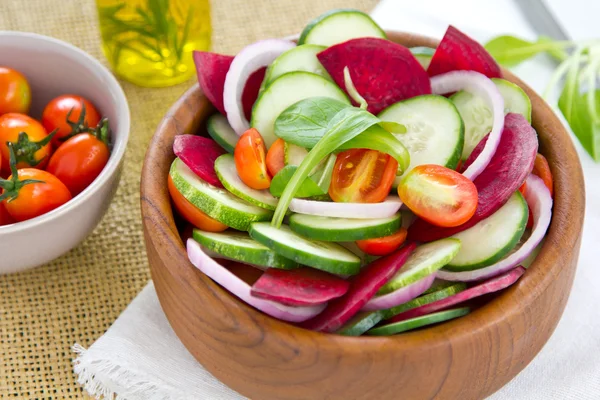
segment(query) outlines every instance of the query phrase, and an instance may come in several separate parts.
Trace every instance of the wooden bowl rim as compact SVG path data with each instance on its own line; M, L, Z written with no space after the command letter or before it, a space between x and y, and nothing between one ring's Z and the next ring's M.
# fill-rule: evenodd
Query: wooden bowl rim
M185 122L179 112L192 97L200 96L207 102L196 83L171 108L159 126L149 146L144 163L141 184L141 207L148 245L156 246L155 238L165 234L175 248L167 254L159 254L170 273L181 286L199 291L208 290L232 313L243 313L250 318L250 322L273 335L271 339L284 341L289 337L293 337L297 346L312 345L317 341L321 351L342 352L349 356L367 351L376 352L402 351L421 346L446 346L451 336L453 341L470 340L471 335L518 314L536 299L558 275L563 265L551 259L558 254L571 252L581 234L585 203L583 174L579 160L569 134L548 104L530 88L510 72L503 69L504 78L517 84L526 91L532 102L532 125L541 132L540 141L542 152L548 157L554 177L555 190L553 219L544 244L537 258L520 280L487 304L464 317L420 330L390 337L352 337L309 331L278 320L260 312L234 297L198 270L188 261L184 244L180 238L171 212L162 213L155 205L169 200L166 184L168 169L164 171L164 183L161 190L150 190L149 179L155 179L150 170L160 157L172 160L174 156L171 149L157 148L161 137L171 125L186 126L192 123L193 115ZM439 41L424 36L401 32L387 31L389 39L409 47L420 46L436 47ZM553 131L542 131L551 124L562 128ZM463 329L475 321L479 329ZM191 285L192 280L197 281L201 285Z

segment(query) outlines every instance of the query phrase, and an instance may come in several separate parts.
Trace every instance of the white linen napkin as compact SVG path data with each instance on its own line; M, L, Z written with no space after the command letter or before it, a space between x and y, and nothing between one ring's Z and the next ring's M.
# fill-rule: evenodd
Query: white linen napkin
M80 382L92 396L128 400L172 400L196 399L229 400L244 398L209 374L187 351L175 335L161 309L152 282L136 298L107 332L87 350L78 345L73 346L77 356L74 362L74 369ZM600 301L600 269L596 265L600 257L600 247L596 243L600 233L600 187L596 183L600 173L600 169L575 140L584 169L587 191L587 207L580 261L572 292L563 317L553 336L532 363L519 375L489 399L494 400L529 400L600 399L600 321L596 308ZM405 0L383 0L372 15L384 28L410 31L441 38L449 22L482 42L497 34L510 33L531 39L537 36L511 0L489 2L477 0L422 0L418 2ZM599 12L591 12L590 7L600 8L600 4L582 0L564 0L553 0L550 7L561 16L567 31L576 39L592 36L600 37L600 25L589 24L583 30L577 13L596 17ZM553 64L545 57L539 57L513 70L538 91L542 91L552 71Z

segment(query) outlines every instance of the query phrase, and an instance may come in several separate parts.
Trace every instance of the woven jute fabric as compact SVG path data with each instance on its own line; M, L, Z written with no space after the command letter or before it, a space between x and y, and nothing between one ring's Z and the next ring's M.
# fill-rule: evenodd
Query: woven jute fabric
M139 181L145 150L156 127L168 108L195 80L166 89L148 89L121 82L128 98L132 116L131 136L120 187L109 210L101 223L85 242L60 259L32 271L0 277L0 398L39 399L77 399L86 397L76 382L71 366L73 356L70 349L76 341L87 347L103 334L120 313L150 279L143 240L139 202ZM234 55L244 45L263 38L284 36L298 32L310 19L331 8L348 7L369 11L376 5L376 0L212 0L211 5L213 32L213 50ZM101 49L95 2L91 0L0 0L0 30L20 30L49 35L74 44L106 64Z

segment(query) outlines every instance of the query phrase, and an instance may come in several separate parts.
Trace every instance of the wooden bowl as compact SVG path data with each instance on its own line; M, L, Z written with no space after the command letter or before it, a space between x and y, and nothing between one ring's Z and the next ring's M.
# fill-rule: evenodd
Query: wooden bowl
M173 158L172 145L175 135L203 132L205 119L215 111L196 85L190 89L170 110L158 128L147 152L141 183L141 201L145 239L153 279L162 307L178 337L199 362L218 379L245 396L255 399L412 399L481 399L495 392L517 374L533 359L553 332L561 316L571 288L578 258L584 212L584 183L579 159L568 134L551 109L541 98L508 71L504 71L505 77L521 86L531 98L533 109L533 125L539 134L541 149L548 159L555 179L555 200L553 220L541 253L520 281L482 307L462 318L425 329L389 337L347 337L304 330L264 315L233 297L198 270L187 260L185 248L175 224L167 189L167 175ZM437 46L437 41L419 36L391 32L390 39L407 46Z

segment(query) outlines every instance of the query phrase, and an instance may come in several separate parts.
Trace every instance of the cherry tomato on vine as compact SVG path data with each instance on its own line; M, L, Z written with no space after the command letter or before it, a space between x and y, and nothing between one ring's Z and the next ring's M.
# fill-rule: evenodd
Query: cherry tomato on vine
M338 153L329 190L329 194L333 201L340 202L373 203L381 202L388 196L396 175L398 164L396 160L388 155L374 150L360 149L352 149Z
M9 151L7 146L7 142L12 142L16 157L17 168L35 167L43 170L47 164L52 151L52 147L51 143L52 137L39 122L28 116L23 114L13 113L9 113L0 116L0 152L2 155L2 163L1 170L5 173L9 172Z
M398 188L399 197L406 206L418 216L432 224L443 227L452 227L460 225L469 220L475 212L478 202L478 195L476 187L468 178L453 170L437 165L421 165L416 167L405 176Z
M54 175L66 185L74 196L80 193L92 183L102 171L108 162L110 155L110 151L107 144L108 130L108 121L104 119L97 129L90 133L81 133L74 136L64 142L56 151L52 156L48 164L47 171Z
M177 189L170 176L168 178L168 189L175 208L182 217L196 227L203 230L211 232L220 232L225 230L229 227L212 218L199 209L186 199Z
M276 175L285 166L284 153L285 143L283 139L279 138L273 143L267 153L266 158L266 165L269 173L272 177Z
M255 129L251 128L244 133L239 139L234 150L234 158L238 174L243 182L250 187L257 190L270 188L271 180L267 171L266 160L266 147L263 139L259 132Z
M10 225L11 224L15 222L6 209L3 203L4 202L0 202L0 226Z
M67 94L55 98L48 103L43 111L41 122L48 132L54 131L56 128L57 132L53 140L54 146L59 147L61 143L78 133L84 132L89 128L93 128L97 126L100 121L100 115L94 105L88 100L83 97L71 94Z
M29 110L31 102L31 92L29 84L24 75L13 69L0 66L0 115L8 113L21 113L26 114Z
M366 254L377 256L384 256L393 253L397 249L405 242L407 235L407 229L402 228L393 234L388 236L377 238L368 239L356 241L357 246Z

